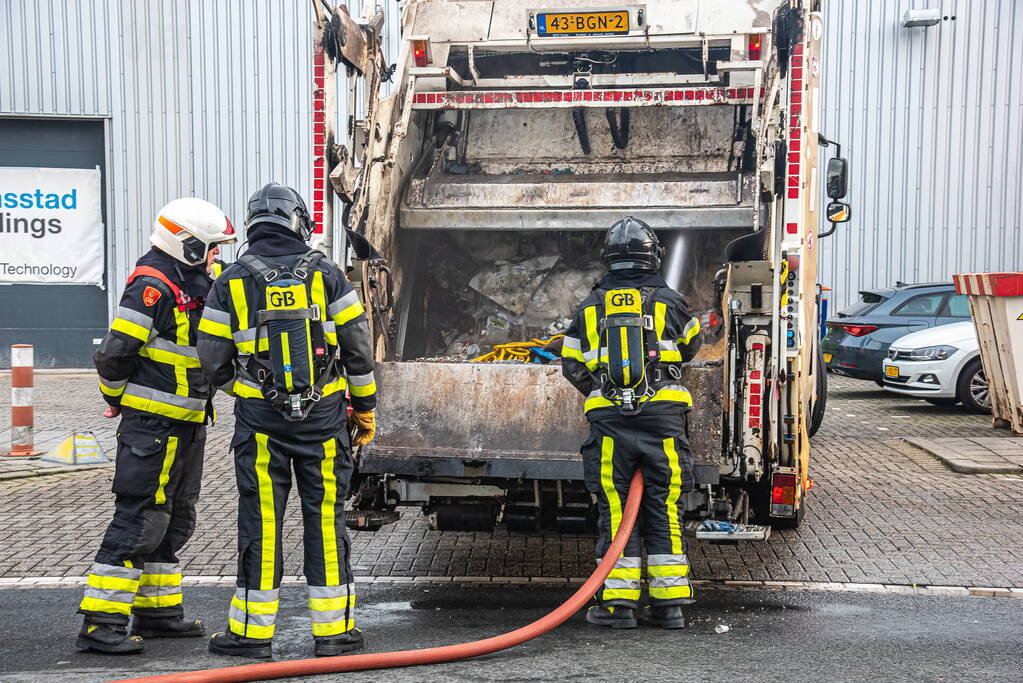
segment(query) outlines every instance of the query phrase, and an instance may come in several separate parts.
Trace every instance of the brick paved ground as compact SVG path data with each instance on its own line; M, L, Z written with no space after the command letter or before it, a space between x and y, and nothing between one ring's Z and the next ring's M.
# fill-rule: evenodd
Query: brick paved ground
M955 437L930 439L913 438L907 439L911 444L919 447L940 459L954 471L969 474L1002 473L1023 474L1023 438L960 438Z
M814 445L811 475L815 482L804 527L796 531L777 532L765 543L730 546L693 543L690 553L699 578L1023 587L1023 478L1007 475L967 475L953 472L927 453L905 442L903 438L997 438L1008 433L991 430L989 418L889 394L868 383L833 377L828 414ZM435 532L428 529L422 516L408 511L400 522L377 533L353 533L355 570L362 575L401 577L416 576L582 577L592 569L592 540L586 536ZM106 469L0 482L0 576L81 576L88 567L112 508L111 471ZM234 575L235 488L227 447L231 429L230 406L221 402L221 422L211 431L197 533L182 555L191 575L219 576ZM115 426L99 417L103 407L91 377L37 376L37 425L59 431L86 427L102 432ZM300 575L300 512L293 498L285 529L286 575ZM7 403L0 403L0 416L7 415Z

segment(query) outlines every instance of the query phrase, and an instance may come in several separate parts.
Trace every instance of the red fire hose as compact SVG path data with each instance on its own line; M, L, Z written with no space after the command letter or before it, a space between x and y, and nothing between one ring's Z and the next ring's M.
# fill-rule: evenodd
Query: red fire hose
M622 552L636 520L643 489L643 477L638 468L632 480L618 531L608 551L592 575L570 598L551 613L530 624L505 634L469 643L413 650L264 663L126 679L117 683L143 681L173 683L232 683L264 680L294 676L402 667L455 661L485 655L522 644L559 626L587 603L608 575Z

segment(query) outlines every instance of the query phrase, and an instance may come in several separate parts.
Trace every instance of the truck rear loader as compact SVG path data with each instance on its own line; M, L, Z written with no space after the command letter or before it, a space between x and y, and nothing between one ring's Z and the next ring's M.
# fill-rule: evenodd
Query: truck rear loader
M601 272L598 246L606 228L628 214L656 228L666 248L664 276L701 315L703 348L681 377L694 399L689 424L697 488L683 495L689 533L708 539L766 539L772 528L797 526L806 511L810 438L824 415L825 377L818 345L817 256L820 146L830 144L818 131L822 16L814 0L559 0L547 4L517 0L409 0L402 8L402 48L395 66L387 65L378 46L383 16L357 18L313 0L318 14L315 39L314 212L329 247L335 200L340 207L352 277L367 304L378 361L378 435L361 453L350 526L371 529L395 520L402 505L421 506L440 530L488 530L503 522L513 531L587 531L593 520L592 500L584 486L579 448L588 435L580 395L562 378L558 362L470 362L501 342L533 339L555 357L557 335ZM349 114L341 145L333 131L336 69L347 71ZM828 162L827 196L838 199L845 195L845 162L836 156ZM833 201L827 213L837 221L848 219L848 206ZM377 97L384 80L391 81L391 95Z

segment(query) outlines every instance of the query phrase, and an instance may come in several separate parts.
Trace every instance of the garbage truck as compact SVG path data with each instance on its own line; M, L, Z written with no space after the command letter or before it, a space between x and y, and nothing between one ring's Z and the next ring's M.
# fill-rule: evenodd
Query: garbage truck
M796 527L807 509L810 438L823 417L827 386L818 343L817 253L820 221L818 177L826 176L829 221L847 221L845 162L838 149L823 175L821 147L835 146L819 132L822 19L818 0L554 0L408 0L401 7L401 51L389 65L380 46L383 15L351 17L346 9L315 0L313 215L323 244L346 256L349 274L366 303L378 359L378 434L360 455L347 523L357 529L376 529L399 518L403 506L422 507L434 529L487 531L502 523L515 533L547 529L583 533L594 523L593 501L584 484L580 448L588 433L580 395L561 377L558 337L601 273L600 239L611 224L628 214L653 226L665 246L664 275L701 317L703 348L681 377L694 400L689 421L696 487L683 495L688 534L713 540L763 540L773 528ZM348 97L347 119L334 131L338 97Z

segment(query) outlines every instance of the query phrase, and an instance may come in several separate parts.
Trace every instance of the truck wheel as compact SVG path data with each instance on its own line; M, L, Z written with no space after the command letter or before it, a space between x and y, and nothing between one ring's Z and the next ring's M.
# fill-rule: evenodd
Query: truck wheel
M985 414L991 413L991 398L987 379L979 357L968 362L960 374L957 383L957 396L967 410L974 413Z
M815 378L817 398L812 404L809 412L810 416L810 420L808 430L808 434L811 438L817 433L822 424L825 414L827 399L827 377L822 351L818 344L815 372Z

